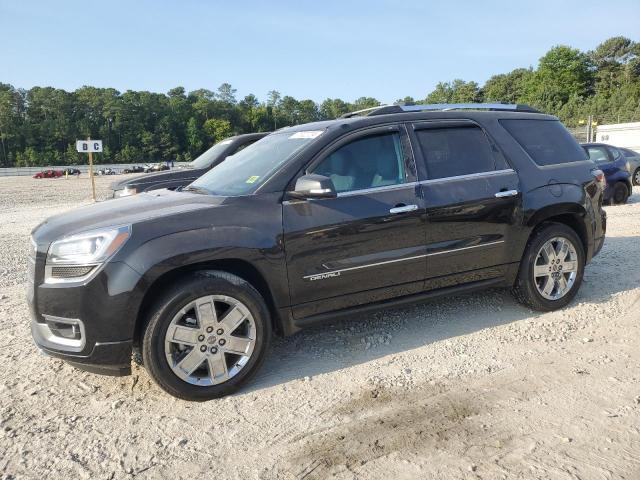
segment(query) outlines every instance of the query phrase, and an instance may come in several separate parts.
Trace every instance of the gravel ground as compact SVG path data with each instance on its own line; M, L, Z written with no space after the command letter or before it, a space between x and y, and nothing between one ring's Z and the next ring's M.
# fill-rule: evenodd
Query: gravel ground
M102 377L78 371L60 361L40 356L31 341L24 294L26 245L30 230L46 217L89 202L89 179L34 180L29 178L0 178L0 326L5 333L0 344L0 470L5 478L182 478L263 479L376 478L501 479L639 479L640 471L640 191L637 187L627 206L607 207L609 236L601 253L587 268L581 290L572 304L560 312L537 314L517 304L507 291L495 290L436 301L312 329L286 339L276 339L265 366L251 384L234 396L201 404L179 401L163 393L140 367L129 378ZM103 196L112 178L98 178L99 193Z

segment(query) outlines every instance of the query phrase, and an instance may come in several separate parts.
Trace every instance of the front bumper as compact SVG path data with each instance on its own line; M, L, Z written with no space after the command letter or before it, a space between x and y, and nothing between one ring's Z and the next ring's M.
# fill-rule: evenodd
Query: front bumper
M85 283L71 284L38 284L44 268L40 261L35 260L29 280L27 299L30 308L32 337L37 347L48 355L65 360L77 367L91 372L112 375L130 375L133 337L138 310L142 299L140 280L140 275L123 262L107 263L95 277Z
M51 347L50 337L43 333L43 329L42 324L32 321L31 328L32 336L37 347L46 355L61 359L66 361L75 367L93 373L115 376L122 376L131 374L131 363L132 341L125 341L102 343L95 343L89 353L84 355Z

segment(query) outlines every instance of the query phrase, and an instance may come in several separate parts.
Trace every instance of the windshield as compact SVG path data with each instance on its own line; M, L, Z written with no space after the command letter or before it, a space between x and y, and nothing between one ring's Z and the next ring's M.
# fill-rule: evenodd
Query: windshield
M192 183L187 189L204 190L211 194L226 196L246 195L252 193L278 169L282 164L315 138L322 134L322 131L299 131L297 132L285 132L271 134L242 150L215 167Z
M233 139L227 139L219 142L207 150L199 156L196 159L189 163L189 167L198 169L205 168L209 167L226 148L232 143Z

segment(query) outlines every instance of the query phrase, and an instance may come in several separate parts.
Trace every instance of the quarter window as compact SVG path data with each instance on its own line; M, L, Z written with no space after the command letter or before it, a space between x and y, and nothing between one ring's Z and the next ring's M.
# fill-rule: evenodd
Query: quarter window
M510 133L537 165L545 166L586 160L586 154L577 142L558 120L519 119L505 119L500 121L503 127Z
M452 127L417 130L416 135L426 163L428 179L437 179L486 172L507 168L507 164L499 153L495 151L482 130L478 127Z
M316 166L313 172L331 178L338 193L385 186L400 184L405 182L405 172L400 137L398 133L385 133L357 139L339 148L333 152Z

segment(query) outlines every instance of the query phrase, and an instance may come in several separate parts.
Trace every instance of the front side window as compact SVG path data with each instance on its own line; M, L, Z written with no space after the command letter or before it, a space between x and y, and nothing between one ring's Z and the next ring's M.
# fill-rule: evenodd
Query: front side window
M600 163L609 161L606 151L604 147L596 146L585 147L589 156L589 159L595 162L599 162Z
M338 193L386 186L400 184L405 182L405 171L400 136L397 132L366 136L368 137L360 138L340 147L324 159L313 169L313 173L329 177L333 182Z
M438 179L493 171L507 167L500 155L500 163L496 162L496 155L484 132L478 127L452 127L450 128L431 128L416 131L416 135L426 163L428 179Z

